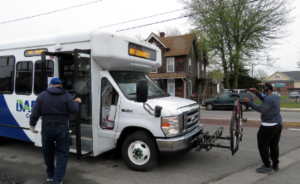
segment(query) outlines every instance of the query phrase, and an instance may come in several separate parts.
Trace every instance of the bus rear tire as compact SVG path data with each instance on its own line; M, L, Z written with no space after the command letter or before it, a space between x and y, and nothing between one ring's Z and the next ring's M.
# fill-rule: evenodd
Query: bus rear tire
M122 157L126 165L131 169L137 171L145 171L149 170L154 167L157 163L158 159L158 150L157 150L153 136L144 131L137 131L126 138L122 146Z

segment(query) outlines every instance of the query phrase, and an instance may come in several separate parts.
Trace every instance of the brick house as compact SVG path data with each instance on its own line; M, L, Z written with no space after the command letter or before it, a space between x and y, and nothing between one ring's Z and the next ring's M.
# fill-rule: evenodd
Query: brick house
M198 93L203 91L205 83L206 78L206 67L208 64L207 60L203 58L203 53L200 53L196 39L195 34L180 35L180 36L165 37L165 33L161 32L159 36L153 33L151 33L149 37L145 40L160 48L162 52L162 66L156 70L152 71L148 74L147 74L152 80L163 79L164 83L163 87L166 92L173 96L191 99L194 93Z
M263 83L267 83L266 82L270 83L273 87L274 91L278 91L281 95L286 95L290 93L290 92L297 91L299 92L300 90L300 71L284 71L280 72L278 71L276 72L264 80L263 79Z

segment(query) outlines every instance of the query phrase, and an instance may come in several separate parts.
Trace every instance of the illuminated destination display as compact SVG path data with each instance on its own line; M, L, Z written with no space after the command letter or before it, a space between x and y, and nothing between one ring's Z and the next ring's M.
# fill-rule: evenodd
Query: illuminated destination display
M49 50L45 49L36 49L32 50L26 50L24 54L26 56L24 57L36 56L40 56L42 52L46 51L46 52Z
M156 59L156 51L145 47L140 46L135 44L129 43L129 51L128 49L129 55L143 58L155 61Z

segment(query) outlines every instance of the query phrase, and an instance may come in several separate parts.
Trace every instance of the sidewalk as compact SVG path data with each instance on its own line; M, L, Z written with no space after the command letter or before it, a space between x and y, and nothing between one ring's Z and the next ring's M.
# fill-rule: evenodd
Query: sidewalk
M279 167L279 172L272 171L272 173L268 174L257 173L255 169L259 167L263 164L261 163L260 163L244 169L244 170L228 175L218 180L219 181L210 182L210 184L228 184L232 183L239 184L249 184L253 183L266 184L276 183L280 184L285 183L299 183L300 177L299 173L300 165L300 148L299 148L280 156L279 159L280 160Z
M281 111L290 112L300 112L300 108L280 108ZM206 107L202 107L200 104L200 109L206 109ZM251 109L250 107L249 110Z

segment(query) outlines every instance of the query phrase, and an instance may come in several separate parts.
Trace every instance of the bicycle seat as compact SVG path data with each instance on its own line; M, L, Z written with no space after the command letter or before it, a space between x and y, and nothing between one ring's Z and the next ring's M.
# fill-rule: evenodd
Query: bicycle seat
M233 92L230 96L230 98L240 98L240 94L234 93Z

